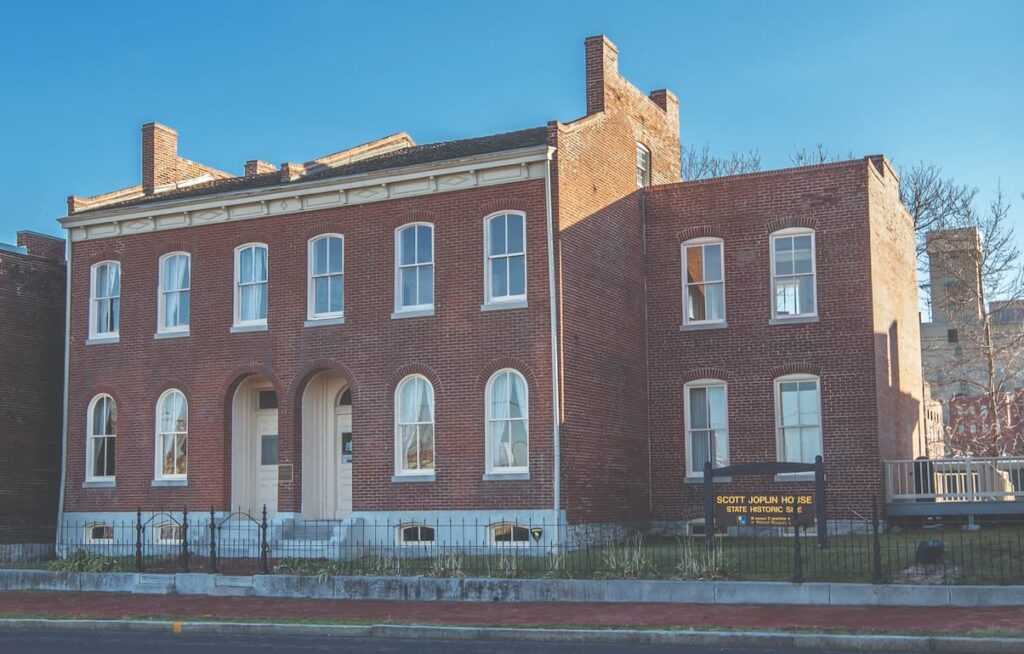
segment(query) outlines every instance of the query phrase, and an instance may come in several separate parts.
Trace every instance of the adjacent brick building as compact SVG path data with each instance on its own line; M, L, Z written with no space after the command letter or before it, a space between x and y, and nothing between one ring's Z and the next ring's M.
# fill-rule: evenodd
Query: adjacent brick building
M688 458L739 461L826 457L835 517L864 512L882 491L880 458L911 456L917 444L921 386L912 224L898 201L896 176L884 157L702 182L680 181L678 100L667 89L644 94L618 74L618 51L605 37L586 39L586 115L578 120L486 137L418 146L401 133L303 163L248 161L237 178L179 157L175 132L158 124L144 125L141 185L95 198L70 197L64 223L71 240L70 368L65 516L90 524L87 537L109 537L104 527L136 511L190 506L255 511L265 504L283 535L312 519L341 520L335 539L357 539L372 522L385 521L399 543L461 538L499 542L561 539L553 524L587 525L694 518L699 502L685 483ZM805 479L736 481L799 488ZM457 534L422 530L422 526L458 523ZM538 535L520 527L548 524Z
M52 533L39 527L55 524L59 489L65 326L65 272L63 240L27 231L17 233L17 245L0 244L0 415L4 426L0 433L0 541L0 561L32 555L33 547L52 547Z

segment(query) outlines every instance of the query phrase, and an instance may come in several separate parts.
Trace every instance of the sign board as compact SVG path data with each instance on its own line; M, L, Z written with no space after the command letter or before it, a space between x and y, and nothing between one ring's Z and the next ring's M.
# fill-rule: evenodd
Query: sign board
M715 495L714 506L715 525L721 527L739 526L774 527L810 526L815 524L815 512L814 493L751 493L747 494L735 493Z

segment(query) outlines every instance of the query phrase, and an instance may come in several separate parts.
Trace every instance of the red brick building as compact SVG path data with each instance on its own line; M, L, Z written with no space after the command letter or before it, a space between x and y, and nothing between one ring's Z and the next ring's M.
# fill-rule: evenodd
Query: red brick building
M336 539L355 538L372 521L398 525L394 539L420 542L429 538L418 526L450 521L475 525L464 537L506 541L529 537L519 526L540 523L600 524L693 518L699 502L685 484L689 460L806 460L821 452L827 461L835 515L863 511L881 491L880 458L912 454L921 389L912 224L897 200L897 178L883 157L705 182L680 182L679 102L669 90L642 93L617 73L617 48L602 36L586 39L586 117L516 132L422 146L400 133L303 163L247 162L240 178L179 157L176 132L156 123L143 126L142 184L94 198L70 197L64 224L71 241L70 365L65 515L99 527L135 511L185 506L256 511L265 504L282 533L312 519L342 520ZM801 479L763 481L794 489Z
M65 296L64 240L22 230L17 235L17 245L0 245L0 415L4 426L0 433L0 541L0 561L34 556L39 548L52 548L52 533L40 530L39 525L52 525L56 519L60 478L60 465L65 326L64 314Z

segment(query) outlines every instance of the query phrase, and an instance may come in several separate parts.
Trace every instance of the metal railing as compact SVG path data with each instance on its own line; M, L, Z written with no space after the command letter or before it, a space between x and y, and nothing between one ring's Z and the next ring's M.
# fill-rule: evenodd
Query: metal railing
M897 460L885 462L885 476L888 502L989 502L1024 501L1024 457L998 457L982 458L964 458Z

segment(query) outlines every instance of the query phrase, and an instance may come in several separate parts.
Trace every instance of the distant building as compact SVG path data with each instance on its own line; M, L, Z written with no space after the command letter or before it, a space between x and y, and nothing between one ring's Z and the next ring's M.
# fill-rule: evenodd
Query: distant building
M17 245L0 244L0 422L0 544L0 561L33 556L33 548L52 547L60 473L60 466L65 327L65 240L27 231L17 233Z

